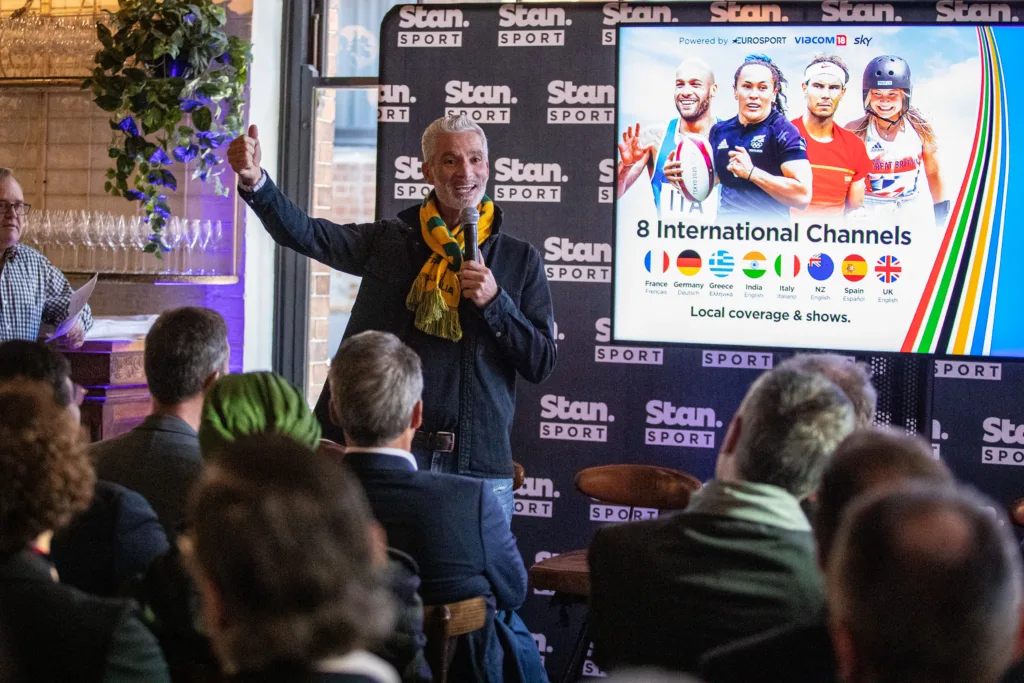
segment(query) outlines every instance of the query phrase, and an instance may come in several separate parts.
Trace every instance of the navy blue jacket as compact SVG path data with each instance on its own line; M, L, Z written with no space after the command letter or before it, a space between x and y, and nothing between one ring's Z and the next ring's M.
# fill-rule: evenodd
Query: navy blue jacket
M256 194L239 191L277 243L338 270L363 278L344 337L371 329L393 333L417 352L422 361L424 414L422 430L455 432L459 473L496 478L513 476L510 433L514 416L516 373L533 383L544 381L554 368L556 356L551 295L539 252L530 244L501 232L503 211L497 206L491 235L480 250L499 287L499 295L482 310L465 298L459 307L463 336L458 343L423 333L414 327L414 315L404 304L415 277L432 253L421 237L418 205L401 212L396 219L387 219L368 224L338 225L324 219L312 219L299 209L269 180ZM329 393L326 385L316 409L325 437L344 444L344 436L330 420L328 406Z
M503 681L503 643L499 641L493 610L510 610L519 607L526 598L527 576L523 562L503 511L488 482L463 476L417 471L410 462L398 456L374 453L347 453L343 461L362 483L374 515L386 530L389 545L411 556L419 566L421 582L419 591L425 605L450 603L485 595L490 605L485 630L470 636L457 652L452 672L461 671L470 681ZM450 680L464 680L453 674Z

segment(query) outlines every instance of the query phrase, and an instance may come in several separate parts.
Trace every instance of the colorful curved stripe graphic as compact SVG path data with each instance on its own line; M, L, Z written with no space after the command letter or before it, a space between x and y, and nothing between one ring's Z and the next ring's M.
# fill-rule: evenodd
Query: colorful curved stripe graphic
M992 27L978 27L982 74L981 105L975 131L970 167L953 205L948 224L920 302L902 346L901 351L965 355L986 355L990 353L995 312L1009 173L1009 124L1005 75Z

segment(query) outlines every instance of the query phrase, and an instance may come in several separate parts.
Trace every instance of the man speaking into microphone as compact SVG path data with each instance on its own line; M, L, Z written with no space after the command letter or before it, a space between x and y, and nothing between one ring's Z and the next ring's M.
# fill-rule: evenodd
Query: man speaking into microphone
M484 194L489 175L487 139L482 129L464 115L452 115L431 122L422 136L423 174L434 189L422 203L372 223L340 225L309 217L284 196L260 166L261 154L256 126L230 144L227 158L238 176L239 192L278 244L362 279L344 338L368 330L390 331L415 350L421 359L424 383L422 420L412 445L419 468L491 479L507 516L511 519L513 465L510 440L517 374L534 383L543 381L553 370L556 358L551 297L540 254L532 245L503 232L503 211ZM344 444L344 436L329 420L329 390L326 385L315 410L327 437Z

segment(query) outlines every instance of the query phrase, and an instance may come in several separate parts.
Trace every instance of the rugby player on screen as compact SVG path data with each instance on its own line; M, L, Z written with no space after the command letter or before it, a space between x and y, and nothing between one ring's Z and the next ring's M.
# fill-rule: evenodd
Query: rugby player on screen
M685 135L696 135L706 138L715 121L710 112L711 102L717 91L714 74L706 63L698 59L688 59L680 63L675 72L674 99L679 116L661 127L641 129L640 122L626 129L619 145L619 154L617 196L621 197L636 181L643 171L647 171L659 217L667 218L674 213L697 213L707 220L713 220L717 201L712 195L702 202L689 202L678 189L680 171L678 162L674 161L674 151Z
M755 220L760 224L789 224L789 208L806 209L811 200L812 165L807 160L807 146L796 127L786 119L786 97L781 90L786 79L777 65L766 55L749 55L733 77L733 91L739 110L734 118L714 124L708 137L714 150L715 179L722 185L718 206L718 219Z
M945 226L948 217L950 202L944 198L936 138L932 125L916 107L911 106L913 83L909 65L903 58L884 54L871 60L864 71L862 88L865 116L845 126L865 142L869 157L872 161L865 198L865 207L875 215L909 227L929 224L933 221L940 226Z
M802 83L802 88L806 103L806 113L791 121L805 140L813 177L811 202L807 210L791 209L793 215L840 216L860 208L864 202L865 186L864 179L872 168L864 143L859 137L834 123L835 113L846 91L849 73L844 61L836 55L821 54L815 57L805 70Z

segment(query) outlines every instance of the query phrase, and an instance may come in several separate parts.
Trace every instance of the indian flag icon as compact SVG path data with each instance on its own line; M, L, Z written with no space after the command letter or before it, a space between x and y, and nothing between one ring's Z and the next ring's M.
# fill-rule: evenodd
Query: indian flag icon
M774 265L774 269L776 273L780 278L787 279L793 278L800 274L800 259L797 255L789 256L779 255L775 260Z
M754 251L747 253L744 257L743 270L744 274L753 279L757 279L763 276L766 272L766 257L761 252Z

